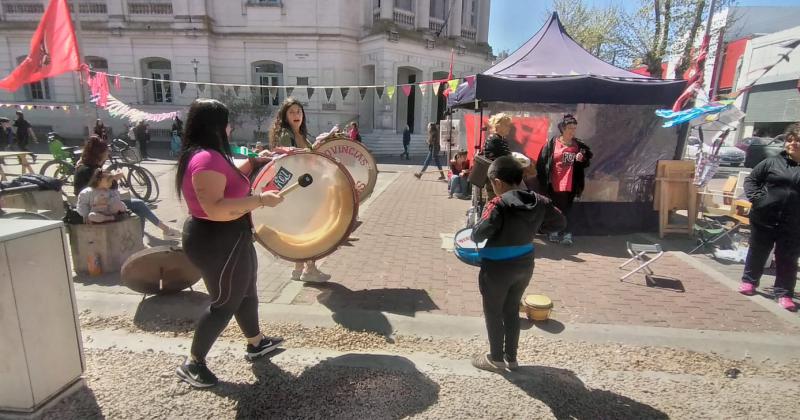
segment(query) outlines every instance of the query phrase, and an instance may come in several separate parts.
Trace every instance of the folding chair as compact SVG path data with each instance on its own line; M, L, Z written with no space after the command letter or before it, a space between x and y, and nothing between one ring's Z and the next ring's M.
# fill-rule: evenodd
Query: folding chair
M687 253L691 254L702 248L712 248L719 244L725 243L723 240L727 240L729 244L733 244L735 241L731 234L738 230L741 225L741 221L729 215L712 215L703 213L700 219L695 223L694 232L698 245Z
M620 278L621 281L640 271L645 272L645 276L648 281L655 272L648 266L663 256L664 252L660 244L639 244L628 242L626 242L627 251L631 256L631 258L617 268L621 269L632 262L636 261L640 265ZM651 256L651 254L655 254L655 256Z

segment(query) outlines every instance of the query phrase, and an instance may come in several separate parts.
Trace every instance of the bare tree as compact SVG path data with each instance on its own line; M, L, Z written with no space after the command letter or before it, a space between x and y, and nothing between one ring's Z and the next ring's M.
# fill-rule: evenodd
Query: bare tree
M605 8L595 7L588 7L582 3L568 0L552 0L552 10L548 12L548 16L553 11L557 12L562 23L571 37L585 49L594 55L607 61L614 61L616 53L616 45L620 42L617 38L617 29L620 24L621 10L618 5L612 4Z

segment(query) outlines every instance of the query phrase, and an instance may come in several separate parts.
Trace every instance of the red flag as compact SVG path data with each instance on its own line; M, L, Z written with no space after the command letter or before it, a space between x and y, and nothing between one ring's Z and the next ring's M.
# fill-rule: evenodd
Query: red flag
M10 91L15 91L25 84L36 82L49 77L53 77L69 71L78 70L80 65L79 53L73 25L66 0L51 0L35 32L31 41L30 51L25 60L6 77L0 81L0 88Z

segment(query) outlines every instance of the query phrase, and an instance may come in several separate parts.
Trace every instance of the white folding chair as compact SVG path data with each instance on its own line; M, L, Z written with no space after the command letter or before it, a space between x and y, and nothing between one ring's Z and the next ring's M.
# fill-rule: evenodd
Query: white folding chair
M660 244L639 244L628 242L626 242L627 251L631 256L631 258L618 267L621 269L632 262L637 261L638 267L622 276L619 281L621 281L640 271L644 272L647 279L654 274L653 270L648 266L663 256L664 252ZM650 256L654 254L656 256Z

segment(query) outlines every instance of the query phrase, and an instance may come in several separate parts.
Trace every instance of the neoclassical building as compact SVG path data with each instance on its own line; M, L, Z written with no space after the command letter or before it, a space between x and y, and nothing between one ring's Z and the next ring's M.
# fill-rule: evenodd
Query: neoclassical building
M426 123L442 116L445 100L429 92L423 97L418 89L406 97L399 88L391 100L385 94L380 100L371 89L363 100L354 88L344 100L337 88L329 101L321 88L309 100L305 86L392 85L447 77L452 51L454 77L476 74L489 66L493 57L487 43L490 0L81 0L72 2L74 18L75 4L80 3L80 47L86 63L97 71L163 80L145 83L123 79L119 89L112 88L110 93L125 103L149 112L185 111L195 96L219 96L223 91L207 87L203 93L190 84L181 92L175 80L272 86L294 86L293 96L306 103L310 130L316 134L336 124L357 120L365 134L375 137L396 135L407 123L416 134L423 132ZM30 38L49 0L0 0L0 74L7 75L28 52ZM80 104L82 99L77 75L68 74L30 85L14 93L0 92L0 102L51 105ZM49 126L67 136L81 137L85 118L101 117L119 131L124 123L90 107L90 115L42 109L26 111L27 118L36 126ZM287 93L281 88L271 97L269 88L239 89L237 96L257 95L263 103L278 104ZM169 121L152 125L156 137L166 134ZM239 135L247 138L256 128L250 121L244 123ZM0 116L10 116L14 109L0 108Z

